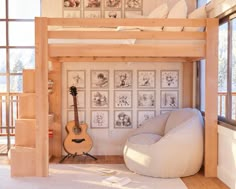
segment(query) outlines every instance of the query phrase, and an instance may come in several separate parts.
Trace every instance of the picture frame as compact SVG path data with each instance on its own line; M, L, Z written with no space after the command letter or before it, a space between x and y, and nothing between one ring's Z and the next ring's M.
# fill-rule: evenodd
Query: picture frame
M63 17L66 18L81 18L81 11L73 10L65 10L63 13Z
M77 97L76 95L77 101L77 108L85 108L86 104L85 101L86 103L86 98L85 91L83 90L79 91L77 91ZM68 89L67 102L67 108L69 109L73 109L74 107L73 100L73 96L71 95L69 90Z
M155 77L156 73L155 70L138 70L137 72L138 78L137 82L138 80L137 87L140 89L151 89L155 88Z
M72 86L74 86L79 89L84 89L86 86L86 74L85 70L68 70L67 73L67 86L68 88Z
M156 104L156 95L154 90L138 90L137 93L137 107L140 108L155 108Z
M78 113L79 123L86 123L86 116L85 111L81 110L79 110ZM67 122L72 121L76 120L74 118L74 111L72 110L68 110L67 113Z
M104 6L105 9L121 9L122 7L122 0L103 0L105 1Z
M142 9L143 5L143 4L142 0L125 0L125 9L132 10Z
M124 110L121 110L117 111L118 110L114 111L114 128L126 128L128 129L133 127L132 124L132 111L126 110L128 111Z
M109 88L109 70L91 70L91 88L96 89L101 89L101 88L105 89Z
M117 89L131 89L132 87L132 70L115 70L114 73L114 88Z
M81 0L69 0L71 1L67 0L63 0L63 5L64 9L80 9L81 7Z
M122 90L124 91L114 91L114 107L117 108L132 108L132 91L126 91Z
M156 115L156 111L154 110L138 110L137 113L137 127L140 127L143 122L147 120L155 117Z
M91 93L91 108L108 108L109 106L109 91L107 90L101 91L103 90L92 90Z
M102 14L100 10L99 11L93 10L85 10L84 13L84 18L101 18L102 16Z
M101 9L102 5L102 0L84 0L84 8L87 9Z
M179 107L179 99L178 90L161 90L161 108L169 108L174 109Z
M108 11L104 11L104 18L122 18L122 12L118 10L106 10Z
M96 129L104 129L109 128L109 111L103 110L92 110L91 113L91 128Z
M172 89L177 89L179 86L179 70L161 70L161 88L171 89L174 88Z

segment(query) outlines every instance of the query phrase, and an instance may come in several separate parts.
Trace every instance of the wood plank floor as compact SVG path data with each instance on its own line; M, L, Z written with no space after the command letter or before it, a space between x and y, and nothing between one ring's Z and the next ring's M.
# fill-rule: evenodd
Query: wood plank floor
M230 189L226 185L217 178L208 178L204 177L203 173L203 169L196 174L192 176L181 178L188 188L189 189ZM124 163L123 158L122 156L96 156L97 160L96 161L89 157L83 156L78 156L74 158L71 158L73 157L64 160L63 164L119 164ZM7 164L9 163L7 157L8 156L0 156L0 164ZM50 159L50 163L59 163L59 161L63 158L55 158L53 157Z

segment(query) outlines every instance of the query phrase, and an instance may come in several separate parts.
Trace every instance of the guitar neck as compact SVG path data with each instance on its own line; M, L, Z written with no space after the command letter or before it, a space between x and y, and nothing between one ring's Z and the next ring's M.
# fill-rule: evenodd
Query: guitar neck
M75 124L78 128L79 126L79 119L78 114L77 101L77 97L75 96L73 96L74 111L74 118Z

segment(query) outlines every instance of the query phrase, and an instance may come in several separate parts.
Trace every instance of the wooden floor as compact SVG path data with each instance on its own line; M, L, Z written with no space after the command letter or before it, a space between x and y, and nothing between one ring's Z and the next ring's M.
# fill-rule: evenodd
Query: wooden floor
M192 176L181 178L188 188L189 189L229 189L229 187L228 187L217 178L208 178L204 177L203 172L203 170ZM123 158L122 156L96 156L97 160L96 161L89 157L83 156L78 156L76 157L72 157L64 160L63 164L119 164L124 163ZM0 156L0 164L8 164L8 161L7 156ZM49 163L59 163L59 161L63 158L51 158Z

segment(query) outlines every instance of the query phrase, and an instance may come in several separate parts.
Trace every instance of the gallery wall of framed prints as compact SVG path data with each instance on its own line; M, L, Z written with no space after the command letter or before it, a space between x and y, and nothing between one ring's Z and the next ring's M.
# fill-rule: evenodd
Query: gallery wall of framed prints
M68 18L125 18L126 13L133 13L142 15L143 13L143 0L64 0L62 1L63 5L63 17Z

